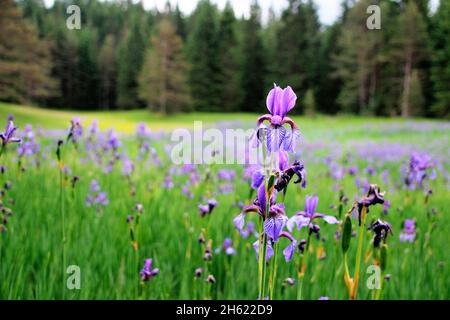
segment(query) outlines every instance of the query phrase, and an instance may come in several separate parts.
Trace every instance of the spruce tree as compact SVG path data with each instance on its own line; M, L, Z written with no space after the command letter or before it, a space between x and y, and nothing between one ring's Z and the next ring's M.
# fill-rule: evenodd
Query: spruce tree
M128 109L132 108L136 108L140 106L138 99L138 77L142 66L145 49L145 43L140 24L138 19L133 19L132 26L126 33L119 47L117 79L117 103L119 107Z
M266 69L264 55L264 50L261 38L260 8L256 0L251 4L250 18L244 22L243 28L241 72L240 77L241 88L243 93L242 104L241 111L252 112L259 111L263 108L266 91L264 74L265 76Z
M433 26L433 31L432 35L433 41L432 82L433 80L434 96L435 100L432 109L433 114L443 117L449 117L450 113L450 30L450 1L441 1L438 9L432 20Z
M238 45L235 32L236 22L234 12L229 2L228 2L222 14L219 25L219 38L217 59L219 63L218 82L218 86L220 89L220 93L221 109L228 112L233 111L239 108L242 95L240 90L238 74L239 73L238 56Z
M402 92L400 101L401 115L407 117L414 115L411 106L411 96L413 72L427 57L428 53L427 49L428 37L426 26L423 17L414 1L409 1L406 5L399 18L398 30L392 41L394 48L393 57L398 58L398 62L402 70Z
M116 42L114 36L110 34L106 37L104 42L100 50L98 60L100 79L100 85L99 104L102 109L112 109L115 107L116 95L116 85L117 79L116 68L116 64L114 52L115 44Z
M188 46L187 51L190 64L189 81L192 98L192 104L195 111L221 111L218 81L218 68L217 53L218 53L216 8L207 0L201 0L198 4L194 13L192 29L191 33L188 39Z
M176 29L170 21L166 18L160 21L157 32L151 38L151 44L146 54L144 65L141 71L139 79L139 94L142 100L146 102L149 109L160 112L163 114L172 113L180 111L186 111L189 104L189 97L186 78L187 70L187 65L184 58L182 40L176 33Z

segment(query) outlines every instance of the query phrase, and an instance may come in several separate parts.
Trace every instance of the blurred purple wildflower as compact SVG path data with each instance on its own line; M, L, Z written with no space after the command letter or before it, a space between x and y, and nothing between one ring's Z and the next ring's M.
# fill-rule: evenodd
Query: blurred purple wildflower
M148 281L159 273L159 269L157 268L152 269L152 260L151 258L144 260L144 265L141 271L140 272L140 276L142 281L146 282Z
M416 227L415 220L413 219L406 219L404 223L404 227L401 233L400 234L399 238L401 242L408 242L412 243L415 241L416 235Z

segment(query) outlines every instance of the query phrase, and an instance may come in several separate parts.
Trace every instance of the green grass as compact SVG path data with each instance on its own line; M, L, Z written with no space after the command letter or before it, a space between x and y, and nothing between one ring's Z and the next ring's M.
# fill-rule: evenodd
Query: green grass
M190 187L194 199L186 198L180 190L189 177L172 175L175 185L174 189L164 189L163 183L172 165L164 151L165 141L151 141L162 159L162 166L135 161L139 142L134 138L125 138L121 151L126 151L137 166L130 180L121 175L121 165L117 164L111 174L104 174L101 167L79 160L87 157L82 142L77 150L70 144L63 148L63 160L80 179L74 190L68 180L64 184L65 242L66 264L63 266L62 219L59 176L54 154L54 138L43 138L38 141L51 148L37 168L28 158L21 164L27 169L22 173L17 166L16 145L9 145L0 162L8 168L0 178L1 185L8 181L12 183L12 189L5 192L1 203L14 211L6 226L8 231L0 235L0 299L199 299L207 297L215 299L256 299L258 294L258 273L252 237L243 239L235 229L232 220L239 212L235 202L250 203L248 184L240 179L241 166L226 166L237 171L234 192L227 194L216 193L222 183L216 179L206 179L208 169L214 174L224 166L199 167L200 183ZM402 190L401 166L407 165L407 155L393 161L385 160L370 164L377 168L377 174L371 178L364 173L359 174L382 186L391 205L388 216L383 216L381 206L371 209L368 219L380 218L392 223L394 234L387 239L389 247L387 272L392 278L386 283L382 299L449 299L450 284L448 250L450 220L448 214L449 187L443 171L448 170L449 124L437 121L318 116L314 118L295 117L301 129L306 147L302 155L308 171L308 183L306 191L291 184L286 197L286 210L289 217L304 207L304 195L317 194L320 200L317 211L335 215L338 198L335 181L328 176L328 166L323 162L329 156L342 166L347 152L352 156L346 166L357 165L362 173L372 158L358 154L359 146L370 143L381 150L390 145L409 146L430 152L444 166L429 186L434 191L427 208L424 204L423 190L408 191ZM144 111L83 113L48 110L0 103L0 120L12 113L21 129L26 123L64 130L73 116L79 116L87 122L97 118L102 128L114 127L121 132L132 133L137 123L144 121L154 130L192 127L193 120L201 120L213 127L217 121L242 121L253 127L255 115L245 114L193 114L165 117ZM343 269L340 242L334 240L335 226L319 222L324 241L313 241L304 286L304 297L312 300L326 295L333 299L348 299L343 279ZM285 263L281 251L289 243L282 238L278 261L279 266L275 295L276 299L295 299L297 287L283 287L283 280L289 277L296 278L296 262ZM213 261L207 264L202 260L204 248L197 241L202 229L213 244L213 251L220 246L225 237L231 237L237 252L235 256L213 253ZM91 179L97 179L102 189L108 193L109 205L98 211L85 205ZM126 221L136 203L142 203L145 209L139 224L137 256L131 245L129 228ZM401 243L398 238L405 218L415 218L417 222L417 241L413 244ZM142 285L139 280L139 272L144 258L152 257L161 274ZM81 290L63 289L68 276L64 271L68 265L78 265L81 270ZM199 217L197 205L214 196L219 203L212 214L203 219ZM369 299L371 292L365 285L367 278L366 267L373 262L369 256L364 263L358 298ZM210 286L201 279L195 279L194 270L199 267L207 268L218 282ZM341 184L351 202L358 191L351 176L346 175ZM435 224L428 247L424 246L427 231L430 225L426 212L432 208L437 211ZM350 270L354 271L356 237L351 241ZM389 183L384 185L381 175L382 170L389 170ZM371 235L366 234L364 252L369 254ZM325 260L316 258L320 246L326 254ZM303 230L294 234L299 239L307 237Z

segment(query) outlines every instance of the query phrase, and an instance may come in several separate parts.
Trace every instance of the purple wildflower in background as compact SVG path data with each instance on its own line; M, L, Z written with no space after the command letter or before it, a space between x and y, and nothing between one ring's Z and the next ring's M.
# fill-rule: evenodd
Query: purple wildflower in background
M293 120L285 115L295 106L297 97L290 86L284 89L274 84L274 88L269 93L267 97L266 104L270 114L265 114L257 119L257 128L252 140L253 140L253 147L258 147L260 142L262 139L261 133L265 131L267 140L266 142L269 152L275 152L281 149L282 150L294 152L296 141L300 134L297 126ZM282 126L286 124L289 125L291 129L288 133L284 127ZM264 124L266 121L270 123L267 129Z
M108 133L108 135L105 147L106 147L106 150L112 149L114 151L118 149L120 145L120 141L117 135L114 130L111 129Z
M138 138L139 139L145 139L149 137L151 133L151 130L147 127L145 123L139 123L136 127L136 135Z
M402 242L408 242L412 243L415 241L416 235L416 227L415 220L413 219L406 219L404 223L404 227L401 233L400 232L399 240Z
M222 169L218 171L217 175L220 180L228 181L232 181L234 180L236 176L236 172L234 170L226 169Z
M131 176L134 170L134 165L132 161L129 159L127 158L123 160L122 171L123 175L127 176Z
M174 186L174 184L171 176L167 175L168 176L165 176L163 185L164 187L164 188L168 189L172 189Z
M222 244L221 247L216 249L216 253L220 253L221 250L224 250L227 255L232 256L230 255L235 255L236 251L232 246L232 242L231 238L226 238Z
M14 134L17 129L18 128L14 126L13 120L13 116L9 115L11 116L8 116L7 124L3 133L0 133L0 138L2 141L2 145L3 147L7 145L9 143L20 143L22 139L14 137Z
M19 158L19 159L25 156L26 157L30 157L40 152L40 146L35 140L35 136L31 125L27 124L25 127L24 131L22 134L22 143L18 146L17 150Z
M203 217L212 213L213 209L217 206L217 201L214 199L210 199L207 204L202 204L198 205L198 208L200 212L200 216Z
M102 207L103 206L107 206L109 203L106 192L101 192L100 186L96 180L92 180L90 184L90 192L91 193L86 196L86 206L89 207L93 206L97 206L97 210L101 204Z
M148 281L159 273L159 269L157 268L152 269L152 260L151 258L144 260L144 265L141 271L140 272L140 276L142 281L146 282Z
M318 196L306 196L305 203L305 210L297 212L296 215L289 219L287 223L287 229L290 231L294 230L293 229L295 225L299 231L302 227L311 225L314 219L322 219L329 224L335 224L340 223L336 217L327 215L320 213L315 212L319 200Z
M436 172L434 168L436 166L436 162L432 160L431 156L427 154L423 153L424 154L413 153L410 158L409 163L409 167L405 179L405 185L410 189L414 189L417 187L421 189L423 188L423 183L426 178L435 179L436 177ZM428 172L432 169L431 173Z
M355 176L358 172L358 168L355 166L351 166L353 167L348 168L348 174L352 176Z
M70 126L68 135L66 141L72 141L75 145L82 136L83 132L83 127L82 127L80 119L78 117L74 117L71 121L71 126Z

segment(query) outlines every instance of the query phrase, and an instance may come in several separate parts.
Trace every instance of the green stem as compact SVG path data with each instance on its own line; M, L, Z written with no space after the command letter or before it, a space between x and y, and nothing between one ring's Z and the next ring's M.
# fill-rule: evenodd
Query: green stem
M365 220L366 216L367 208L366 206L363 206L361 212L361 221L359 231L357 252L355 266L354 285L350 298L352 300L356 299L359 280L360 274L361 263L363 247L364 238L365 230Z
M65 297L65 293L66 285L65 280L66 258L66 249L65 251L66 244L65 223L65 199L64 194L63 177L62 166L61 164L59 168L60 184L60 203L61 219L62 241L62 270L63 274L62 281L62 299L66 298Z
M311 238L311 232L309 232L308 235L304 251L300 256L298 275L297 294L297 300L302 300L303 298L303 288L304 278L306 270L307 260L309 249L310 242ZM309 229L309 224L308 226L308 231Z
M277 241L273 246L274 248L274 255L272 260L271 261L269 279L269 299L272 300L274 291L276 276L277 262L278 248L279 246Z

